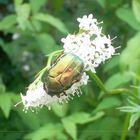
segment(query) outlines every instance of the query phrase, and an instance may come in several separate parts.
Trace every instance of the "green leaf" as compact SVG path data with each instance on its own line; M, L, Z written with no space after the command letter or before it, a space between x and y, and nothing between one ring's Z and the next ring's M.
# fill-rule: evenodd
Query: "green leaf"
M30 2L31 8L34 14L35 14L40 10L41 6L43 6L46 2L46 0L30 0Z
M10 15L8 16L7 16L3 19L0 21L0 30L5 30L11 28L12 28L12 27L16 22L16 15Z
M35 131L31 133L30 133L24 137L26 138L25 139L38 140L49 139L47 138L52 139L54 138L52 137L56 137L56 138L61 135L62 137L62 132L63 128L61 124L54 124L50 123L48 124L47 124L41 127Z
M100 5L102 8L106 8L106 10L113 8L111 7L116 7L121 4L121 0L112 0L114 1L110 0L105 1L107 0L97 0L97 1Z
M90 118L90 115L87 113L83 112L80 112L73 114L70 116L63 118L62 121L63 124L65 129L70 136L75 140L77 139L77 134L76 123L83 123L87 122Z
M41 22L33 19L31 19L29 24L29 28L32 32L36 33L40 33L42 28L42 26Z
M71 116L71 121L73 121L75 123L80 124L84 124L89 122L94 121L98 119L104 115L104 112L97 112L94 116L90 116L90 114L84 112L81 112L77 113Z
M131 80L131 77L127 74L115 73L117 74L115 74L108 79L105 84L106 88L109 89L113 89L121 86L127 83Z
M51 3L53 10L55 13L59 11L62 7L64 3L64 0L54 0L56 1L51 1Z
M16 62L18 62L21 57L22 52L23 50L22 49L24 48L20 48L22 47L18 45L18 41L20 40L15 40L9 43L2 42L4 41L0 39L0 47L2 47L3 51L7 54L10 59L12 63L16 64Z
M25 30L27 28L32 28L29 26L31 26L29 22L30 10L30 5L28 4L23 4L21 5L16 5L17 20L17 22L18 22L21 29Z
M62 119L62 122L64 127L66 131L73 139L74 140L78 139L77 138L77 133L76 124L72 122L67 118L63 118L65 119Z
M109 61L105 64L104 68L104 72L110 71L112 69L116 67L119 63L119 59L116 55L116 57L114 57Z
M6 88L5 87L4 85L0 83L0 94L4 93Z
M129 125L128 129L129 129L134 126L135 122L139 119L140 115L140 111L139 113L132 114L130 118Z
M111 1L113 0L108 0L108 2L107 0L105 4L107 5L105 6L110 8L111 6L111 8L116 7L117 7L122 4L122 0L115 0Z
M8 118L10 113L11 107L11 97L7 94L9 93L3 93L5 94L0 94L0 107L2 110L6 118Z
M17 108L18 109L16 109L18 113L21 118L21 119L30 129L34 130L39 128L40 126L40 122L39 118L37 114L35 114L35 112L28 111L28 113L25 113L24 111Z
M37 20L45 22L53 26L61 32L65 34L69 33L68 32L68 31L64 24L61 20L57 18L52 16L53 15L48 14L44 13L46 14L40 13L37 14L33 17Z
M117 134L118 136L120 132L122 127L121 125L123 124L120 119L119 117L115 117L108 116L104 117L102 119L98 120L93 123L89 123L88 125L84 125L86 126L81 130L82 132L80 133L79 140L84 140L88 139L91 140L97 139L95 140L109 140L113 139L116 135Z
M140 63L140 57L139 59L140 53L140 32L138 33L128 41L127 46L123 51L120 57L120 65L122 70L128 70L135 71L135 72L139 70L140 69L140 65L139 61Z
M134 124L140 117L140 105L139 105L133 101L132 100L128 100L128 101L130 105L117 108L121 111L131 113L131 117L130 117L128 129L130 129Z
M140 24L140 1L138 0L133 0L132 2L132 6L134 14L137 20L137 22L138 20Z
M16 7L22 4L23 0L14 0L15 7Z
M46 55L54 51L59 49L56 44L55 41L52 36L48 34L42 33L43 34L38 34L36 37L36 39L40 48L42 52Z
M6 90L6 88L2 80L1 75L0 78L0 94L3 94Z
M102 8L105 8L105 4L106 0L97 0L97 1Z
M95 110L92 112L96 112L100 110L111 108L116 106L116 107L120 105L121 104L120 100L114 97L110 97L103 99L99 104Z
M61 105L57 103L58 104L53 104L52 107L53 112L58 116L60 117L64 117L66 114L68 110L68 105L67 104Z
M102 117L103 115L104 117L104 112L98 112L93 116L90 115L90 114L83 112L80 112L73 114L70 116L66 117L62 119L62 124L63 122L64 127L69 135L74 139L78 138L77 137L77 133L76 124L83 124L91 122L96 120Z
M79 122L76 123L80 124L84 124L87 123L98 120L99 119L104 116L105 113L101 111L99 113L98 111L95 115L91 116L88 118Z
M136 30L140 30L140 24L136 19L131 9L123 7L121 8L120 8L116 11L116 15L122 20L128 24L134 29Z
M120 111L132 113L140 113L140 105L139 105L134 102L130 100L127 101L131 104L128 106L119 107L118 109L120 109Z
M140 108L138 108L131 106L124 106L117 109L120 109L120 111L132 113L140 112Z

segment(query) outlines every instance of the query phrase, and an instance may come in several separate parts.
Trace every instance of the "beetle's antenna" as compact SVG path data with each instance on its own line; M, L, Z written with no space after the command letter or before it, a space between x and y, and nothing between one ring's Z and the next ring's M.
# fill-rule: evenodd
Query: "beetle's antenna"
M18 102L18 103L14 105L16 107L23 102L22 101Z

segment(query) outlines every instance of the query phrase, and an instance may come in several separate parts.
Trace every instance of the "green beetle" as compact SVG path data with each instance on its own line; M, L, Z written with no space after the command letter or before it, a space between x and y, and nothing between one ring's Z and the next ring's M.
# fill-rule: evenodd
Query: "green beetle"
M66 90L70 88L74 83L79 81L80 80L83 73L84 65L82 60L77 56L71 53L65 53L61 55L61 56L57 58L55 63L52 66L47 72L45 75L44 89L46 90L47 94L51 95L52 96L56 95L56 96L60 97L60 93L62 93L66 94L65 91Z

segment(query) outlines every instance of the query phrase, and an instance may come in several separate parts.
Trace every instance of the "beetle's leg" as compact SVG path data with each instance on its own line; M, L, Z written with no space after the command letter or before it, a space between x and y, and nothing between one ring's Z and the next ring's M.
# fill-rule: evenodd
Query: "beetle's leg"
M62 92L66 97L67 95L65 91Z
M43 88L48 94L48 89L45 85L45 83L43 83Z
M81 93L79 89L76 89L76 93L79 98Z
M64 52L62 52L62 53L58 55L56 59L52 62L54 66L59 60L60 62L60 59L64 56Z
M60 51L56 51L50 54L48 58L47 65L47 66L51 66L52 61L53 57L63 52L63 50L58 50Z
M59 98L64 95L67 96L66 92L64 90L61 94L57 94L55 95Z

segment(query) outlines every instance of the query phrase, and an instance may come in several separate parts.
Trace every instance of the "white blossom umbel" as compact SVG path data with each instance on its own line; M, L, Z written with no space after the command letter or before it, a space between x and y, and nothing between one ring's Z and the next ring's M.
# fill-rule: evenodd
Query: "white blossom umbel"
M68 53L72 53L80 57L83 61L85 66L85 71L90 70L93 72L95 72L95 68L99 66L100 63L105 61L107 59L111 58L115 51L114 47L112 46L110 36L106 36L101 32L101 28L98 27L98 24L96 19L94 19L92 14L88 15L90 16L83 16L83 18L79 18L77 19L79 23L79 33L75 35L71 34L69 34L66 38L62 38L62 40L61 41L65 44L63 45L64 51L64 52Z
M30 108L43 107L41 106L45 105L49 107L55 102L63 103L64 102L68 102L69 99L72 99L76 92L77 96L81 93L79 89L83 85L87 85L89 77L87 76L85 72L90 70L95 73L95 69L99 66L99 64L112 57L112 56L115 52L115 50L112 45L111 41L110 36L105 36L102 32L102 28L98 26L99 24L92 14L88 15L90 16L84 16L81 18L76 19L79 23L79 32L76 34L69 34L66 38L62 38L64 53L70 53L74 54L80 58L83 61L84 65L84 71L81 77L80 81L74 83L70 88L65 91L66 94L62 93L61 92L60 97L55 95L52 96L48 94L46 90L44 90L43 86L43 82L40 80L38 80L37 84L31 84L28 89L25 96L21 95L23 104L24 104L25 108L26 111Z

